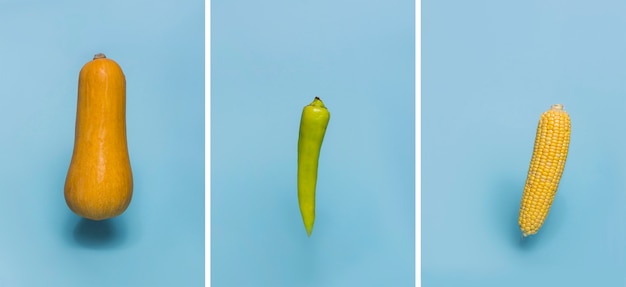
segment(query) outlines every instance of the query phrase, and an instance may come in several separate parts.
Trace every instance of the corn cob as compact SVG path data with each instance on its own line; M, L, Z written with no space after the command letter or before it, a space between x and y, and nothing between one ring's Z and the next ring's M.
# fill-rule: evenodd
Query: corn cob
M570 139L570 131L571 127L569 115L563 108L562 104L555 104L547 111L541 115L537 129L533 153L522 197L518 223L522 232L524 237L537 233L543 224L547 216L554 199L561 177L565 165Z

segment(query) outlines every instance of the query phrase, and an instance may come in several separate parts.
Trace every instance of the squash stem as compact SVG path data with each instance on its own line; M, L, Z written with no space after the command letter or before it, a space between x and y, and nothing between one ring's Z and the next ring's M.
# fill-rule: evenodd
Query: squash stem
M93 60L99 59L106 58L106 55L102 53L97 53L99 54L95 54L93 58Z

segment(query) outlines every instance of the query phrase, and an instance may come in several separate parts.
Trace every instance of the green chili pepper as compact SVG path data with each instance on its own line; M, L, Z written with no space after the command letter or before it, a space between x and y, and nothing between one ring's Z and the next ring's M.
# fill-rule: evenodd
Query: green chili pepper
M301 118L298 143L298 196L300 209L305 227L309 238L313 228L315 217L315 197L319 156L322 143L330 117L330 113L319 98L315 97L314 101L310 104L304 107Z

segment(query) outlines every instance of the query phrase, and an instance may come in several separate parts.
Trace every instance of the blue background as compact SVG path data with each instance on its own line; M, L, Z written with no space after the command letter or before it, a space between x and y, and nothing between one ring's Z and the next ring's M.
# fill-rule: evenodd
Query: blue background
M612 286L626 286L626 165L625 132L626 112L626 1L434 1L422 1L422 239L422 286ZM572 126L570 151L558 192L547 220L538 234L523 241L517 223L519 207L540 114L556 103L562 103L571 116Z
M211 286L414 286L415 272L415 95L415 7L413 1L311 1L270 0L266 1L212 1L211 82ZM331 112L331 118L321 151L317 192L316 222L312 235L308 238L299 212L296 184L297 140L302 108L311 102L318 95Z
M0 1L0 100L0 129L2 136L0 158L0 227L0 286L204 286L204 1L125 1L117 0L104 3L81 1ZM62 192L73 147L78 75L80 68L98 52L102 52L122 65L127 81L127 122L128 142L135 183L133 199L127 211L119 217L97 224L82 220L67 208Z

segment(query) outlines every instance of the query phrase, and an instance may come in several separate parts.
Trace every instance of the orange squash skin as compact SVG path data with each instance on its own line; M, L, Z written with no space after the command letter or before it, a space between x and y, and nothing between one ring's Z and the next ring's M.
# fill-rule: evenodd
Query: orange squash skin
M79 75L78 93L74 148L64 188L64 194L67 205L73 212L82 217L93 220L102 220L118 216L126 210L130 203L133 191L133 179L127 145L126 128L126 85L124 73L119 65L115 61L108 59L102 54L97 54L94 59L83 66Z

